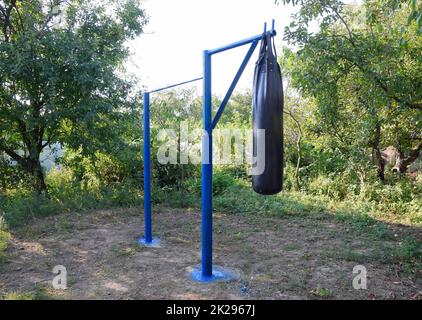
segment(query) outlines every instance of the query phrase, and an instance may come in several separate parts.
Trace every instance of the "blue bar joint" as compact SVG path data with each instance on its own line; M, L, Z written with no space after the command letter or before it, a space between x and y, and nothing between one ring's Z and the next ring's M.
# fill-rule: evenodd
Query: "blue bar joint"
M225 46L210 50L207 52L211 55L225 51L242 46L251 43L256 40L260 41L264 34L260 34L255 36L238 41ZM277 31L273 30L271 31L267 31L267 35L268 33L272 36L275 36Z

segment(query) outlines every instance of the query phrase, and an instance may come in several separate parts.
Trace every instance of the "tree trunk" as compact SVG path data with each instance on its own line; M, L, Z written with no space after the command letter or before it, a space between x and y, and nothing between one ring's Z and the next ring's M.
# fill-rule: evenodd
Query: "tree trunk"
M36 190L38 194L43 194L48 195L48 190L47 186L45 182L44 174L42 170L42 168L39 162L38 163L36 171Z
M375 130L375 136L373 142L372 148L373 160L377 168L377 176L384 184L385 180L385 162L382 156L379 146L381 135L381 127L379 123L377 123Z
M25 148L25 153L28 151L29 156L22 156L18 154L11 148L1 144L1 139L0 142L0 151L4 151L10 158L17 162L19 166L31 176L32 180L32 186L37 193L38 194L48 194L47 186L45 182L44 175L40 161L40 155L42 148L31 148L29 151Z
M284 111L285 114L289 115L296 125L298 130L298 136L296 142L297 159L295 171L295 176L296 188L299 192L301 188L300 170L302 153L302 146L301 142L302 138L302 129L300 123L296 118L291 111Z
M410 151L409 156L405 157L403 152L399 149L398 149L395 165L393 169L396 172L401 173L405 173L410 165L418 158L422 149L422 142L417 148Z
M299 130L299 133L296 145L297 147L297 160L295 172L296 182L296 187L299 192L301 188L300 179L300 174L301 156L301 130Z
M39 156L34 159L34 158L28 160L28 171L32 177L33 179L33 186L37 194L39 195L43 194L48 195L48 189L46 184L45 181L44 175L41 164L39 160Z

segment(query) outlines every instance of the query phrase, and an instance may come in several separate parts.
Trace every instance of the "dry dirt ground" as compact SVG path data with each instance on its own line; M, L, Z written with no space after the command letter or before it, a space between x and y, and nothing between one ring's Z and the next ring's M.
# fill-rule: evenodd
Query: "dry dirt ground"
M399 265L385 263L382 258L391 241L375 241L357 235L345 224L328 219L313 220L302 218L266 218L253 216L214 214L214 260L216 264L236 269L241 274L237 281L207 284L192 282L187 276L188 268L200 263L200 213L193 210L155 208L153 219L154 233L162 237L162 246L158 248L146 248L136 245L136 238L142 234L143 219L141 209L132 208L99 211L82 214L68 214L36 220L26 227L15 231L12 242L7 252L7 259L0 264L0 296L11 292L36 293L38 298L73 299L422 299L422 279L406 274ZM68 290L54 290L51 283L54 276L52 270L55 265L63 265L68 269ZM355 290L352 285L354 266L359 264L366 266L368 279L366 290ZM404 227L394 227L393 232L400 233Z

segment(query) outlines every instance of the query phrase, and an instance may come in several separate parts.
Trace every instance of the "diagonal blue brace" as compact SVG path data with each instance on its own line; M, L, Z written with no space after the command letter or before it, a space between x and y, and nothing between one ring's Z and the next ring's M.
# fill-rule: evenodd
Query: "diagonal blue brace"
M231 84L224 98L221 103L219 108L215 116L211 125L211 130L213 130L216 126L229 100L241 76L251 57L258 43L258 40L254 40L256 41L253 41L251 46L248 51Z

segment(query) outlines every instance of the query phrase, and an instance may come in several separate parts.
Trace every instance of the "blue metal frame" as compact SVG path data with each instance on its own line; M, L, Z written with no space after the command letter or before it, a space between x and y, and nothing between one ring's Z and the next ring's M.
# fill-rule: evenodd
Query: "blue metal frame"
M202 76L201 77L178 83L146 92L143 95L144 106L143 127L143 148L144 170L144 237L138 238L138 244L146 246L158 246L161 239L152 237L152 226L151 203L151 170L150 163L151 165L150 154L150 93L158 92L195 81L202 80Z
M202 255L201 270L195 269L191 274L191 278L197 281L207 282L216 281L219 279L229 280L230 269L224 277L224 271L221 267L213 266L212 259L212 161L212 131L216 126L234 89L257 45L263 34L260 34L255 36L211 50L205 50L203 53L203 70L204 74L203 79L203 125L202 148L202 226ZM212 76L211 59L212 55L219 53L245 45L252 43L229 88L213 120L212 119L212 86L211 88ZM271 30L267 32L265 22L264 29L264 34L276 35L274 28L274 19Z
M245 39L211 50L204 50L203 55L203 77L190 80L149 91L144 93L144 126L143 137L144 141L143 145L144 165L144 196L145 236L139 239L137 243L148 246L154 246L159 244L159 238L152 238L152 220L151 216L150 145L150 93L157 92L195 81L203 79L203 125L202 148L202 193L201 197L202 211L202 259L201 266L196 266L190 274L191 279L197 281L208 282L234 279L236 273L231 270L217 266L213 266L212 259L212 145L212 131L216 126L239 80L257 45L263 34L259 34L252 37ZM252 43L230 86L213 120L212 117L212 89L211 85L212 79L212 55ZM277 35L274 29L274 20L272 20L272 26L271 30L267 32L267 23L264 24L264 33L273 36Z
M150 93L145 91L144 96L144 121L143 136L144 146L143 150L144 164L144 213L145 223L144 227L145 231L145 243L152 243L152 233L151 210L151 185L150 176L151 172L150 165L150 105Z

